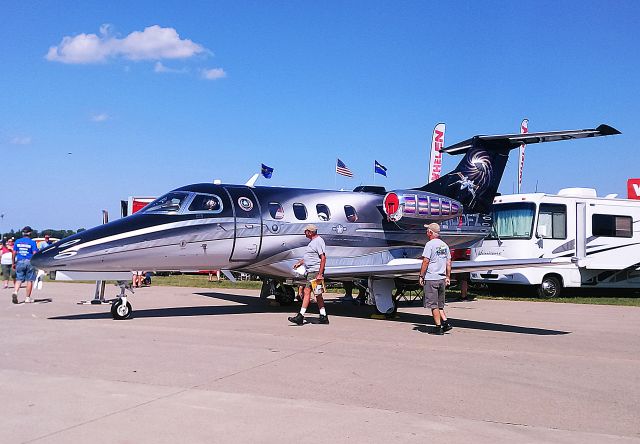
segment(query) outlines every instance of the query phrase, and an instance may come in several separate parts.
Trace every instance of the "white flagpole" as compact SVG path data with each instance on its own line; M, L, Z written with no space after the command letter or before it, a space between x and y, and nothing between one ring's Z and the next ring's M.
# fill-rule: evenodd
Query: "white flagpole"
M526 144L521 144L519 148L518 174L518 194L522 193L521 192L521 188L524 162L525 158L525 150ZM520 132L522 134L528 133L528 119L523 119L521 123Z

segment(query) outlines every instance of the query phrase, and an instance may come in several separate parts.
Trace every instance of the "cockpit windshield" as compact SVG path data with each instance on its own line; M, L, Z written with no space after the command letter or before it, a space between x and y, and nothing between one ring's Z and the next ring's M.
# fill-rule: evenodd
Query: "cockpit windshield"
M536 209L535 204L531 202L520 202L516 203L511 203L495 204L492 211L493 223L491 232L487 239L497 239L501 240L508 239L530 239L532 236L534 216Z
M176 213L181 209L189 193L175 191L177 192L170 192L157 199L146 206L142 211L145 213Z

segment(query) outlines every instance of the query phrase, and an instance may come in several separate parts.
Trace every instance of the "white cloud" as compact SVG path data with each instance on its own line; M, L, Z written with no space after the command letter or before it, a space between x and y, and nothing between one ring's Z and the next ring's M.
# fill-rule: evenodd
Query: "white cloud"
M110 119L110 116L106 113L101 113L97 114L93 114L90 119L94 122L102 122L106 121Z
M186 68L179 69L171 68L166 66L161 62L157 61L154 66L154 72L159 73L183 73L187 72Z
M203 78L209 80L214 80L226 77L227 73L221 68L213 68L211 69L203 69L201 72Z
M100 30L100 36L93 34L80 34L73 37L68 36L64 37L59 45L50 47L46 56L46 60L72 64L87 64L104 62L111 58L121 57L131 60L147 60L180 59L188 58L206 51L204 47L188 39L181 39L174 28L164 28L157 25L150 26L141 31L135 31L121 39L111 36L111 25L101 25Z
M31 137L27 136L14 136L10 141L11 144L18 145L27 145L31 144L32 140Z

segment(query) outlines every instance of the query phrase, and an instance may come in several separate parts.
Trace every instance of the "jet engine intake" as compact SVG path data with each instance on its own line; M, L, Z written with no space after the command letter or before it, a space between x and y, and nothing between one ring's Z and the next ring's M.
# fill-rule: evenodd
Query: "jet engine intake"
M447 220L463 214L463 207L460 202L434 193L424 192L417 190L394 190L386 194L383 201L384 210L387 216L388 220L395 222L401 221L407 224L415 225L430 222Z

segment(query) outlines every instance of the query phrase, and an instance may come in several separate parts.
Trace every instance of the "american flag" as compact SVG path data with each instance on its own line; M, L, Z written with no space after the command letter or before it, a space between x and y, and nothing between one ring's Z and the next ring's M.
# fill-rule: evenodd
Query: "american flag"
M349 177L353 177L353 174L340 159L337 159L336 169L336 173L345 176Z

